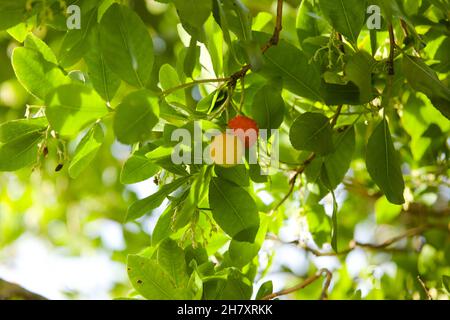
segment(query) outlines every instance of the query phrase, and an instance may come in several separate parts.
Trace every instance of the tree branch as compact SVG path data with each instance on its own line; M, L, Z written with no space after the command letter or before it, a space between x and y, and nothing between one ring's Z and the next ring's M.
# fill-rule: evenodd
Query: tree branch
M176 91L191 87L198 84L208 83L219 82L226 82L230 80L230 78L216 78L212 79L202 79L196 80L182 84L178 86L168 89L162 92L161 95L166 96L171 94Z
M403 239L422 234L425 231L435 226L425 225L421 226L407 230L401 234L385 241L379 244L367 243L359 242L355 240L350 241L349 247L347 249L337 252L323 252L319 250L315 249L303 244L298 241L294 241L285 243L286 244L292 244L298 246L306 251L311 253L318 257L327 256L338 256L345 255L352 251L358 247L373 250L383 250L394 251L387 248ZM272 240L279 240L279 239L271 237Z
M280 39L280 34L282 30L282 26L283 6L283 0L278 0L277 3L277 10L276 23L275 27L274 32L270 40L261 48L261 52L264 54L270 47L275 46L277 45Z
M273 46L276 46L279 42L280 38L280 34L282 30L283 6L283 0L277 0L277 10L276 23L272 37L269 40L261 49L261 52L264 54L267 50ZM246 76L247 72L251 69L251 65L247 64L242 67L239 71L230 76L230 79L228 85L233 88L235 87L238 80Z
M324 273L326 278L324 285L320 298L322 300L328 299L328 289L330 285L332 277L332 273L326 268L320 270L313 275L307 278L301 283L293 287L286 289L280 291L275 293L270 294L262 298L261 300L271 300L281 296L290 294L302 289L313 283L320 278L321 278Z
M16 284L0 279L0 300L18 300L16 299L25 300L48 300L42 296L32 292Z
M289 198L293 192L294 190L296 181L299 175L303 174L303 173L311 162L316 158L316 154L315 153L311 153L309 157L297 168L294 175L290 180L290 188L288 192L283 198L270 212L270 214L271 214L280 208ZM338 119L341 114L343 106L344 105L339 105L334 115L331 120L330 124L332 128L336 125Z
M432 296L431 296L428 288L424 281L421 278L419 274L417 277L417 278L423 289L428 299L429 300L433 300Z

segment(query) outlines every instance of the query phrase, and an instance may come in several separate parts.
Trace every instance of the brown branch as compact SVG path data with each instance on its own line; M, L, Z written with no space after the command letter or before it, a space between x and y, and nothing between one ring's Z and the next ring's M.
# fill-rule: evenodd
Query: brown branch
M424 231L428 229L428 227L426 226L419 226L421 227L412 228L397 236L387 240L379 244L363 243L355 241L353 246L355 246L366 248L377 249L384 248L388 247L397 242L403 239L422 234Z
M261 52L264 54L267 50L273 46L276 46L279 42L280 38L280 34L282 30L282 26L283 6L283 0L278 0L277 3L277 10L276 23L275 27L274 32L270 40L261 48Z
M306 169L316 157L317 156L315 153L311 153L309 157L297 168L294 175L290 180L290 188L288 192L283 198L270 212L270 214L271 214L280 208L289 198L293 192L294 190L296 181L299 175L303 174ZM334 115L331 120L330 124L332 128L336 125L338 119L341 114L343 106L339 105Z
M281 296L290 294L300 290L315 282L317 280L325 273L326 278L324 286L321 294L320 299L323 300L328 298L328 289L331 283L332 273L327 269L321 269L313 275L307 278L301 283L293 287L282 290L278 292L273 293L263 297L261 300L271 300Z
M18 300L16 299L23 300L47 300L47 299L20 286L16 284L0 279L0 300Z
M277 10L276 23L272 37L269 40L261 49L261 51L263 54L270 48L277 45L280 39L280 34L282 30L283 6L283 0L277 0ZM228 84L233 89L236 85L238 80L244 78L248 72L251 68L251 64L246 64L238 71L232 75L230 77Z
M430 228L435 226L430 225L426 225L407 230L403 233L399 235L389 239L379 244L365 243L359 242L354 240L350 241L349 247L347 249L337 252L323 252L319 250L310 247L303 244L298 241L294 241L285 243L283 244L292 244L298 246L306 251L311 253L318 257L325 256L338 256L345 255L352 251L358 247L373 250L377 250L396 251L389 248L390 246L403 239L422 234L422 233ZM270 239L281 241L278 239L273 237Z
M202 79L196 80L182 84L178 86L171 88L161 92L161 96L166 96L171 94L176 91L188 88L198 84L208 83L221 82L225 82L230 81L231 78L216 78L212 79Z
M429 300L433 300L432 296L431 296L428 288L424 281L422 280L420 275L418 275L417 278L423 289L428 299Z
M343 105L338 105L337 109L331 121L331 124L330 122L331 127L334 127L337 123L337 121L339 117L340 116L342 111Z

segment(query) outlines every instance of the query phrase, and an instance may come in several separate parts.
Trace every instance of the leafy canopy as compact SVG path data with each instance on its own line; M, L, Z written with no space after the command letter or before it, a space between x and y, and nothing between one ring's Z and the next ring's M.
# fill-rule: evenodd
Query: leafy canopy
M450 256L448 194L448 141L450 110L449 61L450 53L449 4L447 0L395 1L331 0L254 1L234 0L160 0L144 5L139 1L76 0L81 9L81 29L68 29L64 7L74 1L0 1L0 29L8 41L16 41L10 62L4 62L28 96L26 118L2 115L0 130L0 171L44 169L55 160L61 173L77 180L97 174L92 168L105 165L112 144L128 145L129 158L121 163L120 182L125 185L155 179L158 189L146 198L136 199L115 220L141 226L143 219L163 208L151 235L151 247L145 240L126 253L129 279L136 295L148 299L258 299L275 297L272 281L257 285L270 269L276 249L266 249L263 243L281 244L285 224L300 226L300 237L288 236L308 255L338 256L341 267L312 274L311 283L323 276L336 278L333 288L315 286L294 294L302 298L356 298L362 294L346 266L346 256L356 248L389 252L388 260L398 264L397 277L366 276L379 283L363 295L369 298L404 298L427 297L417 279L418 274L436 290L435 297L449 292ZM195 132L195 121L201 121L203 130L214 128L224 132L229 119L239 114L253 118L261 129L277 129L279 134L269 139L277 148L280 166L270 169L268 177L261 173L264 161L228 167L203 164L175 164L171 157L176 143L170 136L179 127ZM397 237L387 240L374 235L369 243L359 242L354 231L362 222L389 227ZM381 13L379 29L367 28L368 6L377 5ZM194 155L194 144L206 145L201 139L186 147ZM422 235L421 244L410 239ZM309 271L316 268L309 258Z

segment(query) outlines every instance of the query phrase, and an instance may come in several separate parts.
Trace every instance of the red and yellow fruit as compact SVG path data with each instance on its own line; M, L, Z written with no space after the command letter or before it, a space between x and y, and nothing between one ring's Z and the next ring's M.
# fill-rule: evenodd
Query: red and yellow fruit
M228 122L228 127L233 130L233 134L239 138L246 148L252 147L256 142L258 138L259 130L257 123L252 119L242 115L238 115L232 119Z

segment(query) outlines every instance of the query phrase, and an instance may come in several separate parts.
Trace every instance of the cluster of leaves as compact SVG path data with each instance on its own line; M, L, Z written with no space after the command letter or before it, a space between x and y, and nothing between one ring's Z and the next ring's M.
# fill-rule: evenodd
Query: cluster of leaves
M170 64L158 55L158 30L149 30L142 17L129 5L110 0L58 1L3 0L0 4L0 28L20 43L12 52L11 62L17 79L32 97L25 119L8 121L0 125L0 171L12 171L31 166L40 167L50 156L58 159L57 171L64 167L73 179L80 179L83 172L92 163L110 131L120 143L131 146L132 153L123 166L120 177L121 184L133 184L154 177L160 186L158 191L131 204L123 221L133 222L167 203L153 230L151 246L128 258L128 274L137 295L150 299L257 299L272 293L272 282L266 282L256 291L255 284L271 265L262 270L258 256L268 233L277 236L285 219L299 214L305 218L315 246L332 245L331 255L339 255L353 237L353 228L375 206L378 224L389 223L414 211L409 209L420 203L424 214L399 224L403 226L420 227L431 234L414 257L398 261L409 272L392 297L412 297L410 278L424 272L435 285L449 272L450 246L448 231L448 210L434 209L439 199L429 200L426 194L439 193L440 183L448 183L448 155L447 136L450 129L449 45L449 3L445 0L410 1L406 0L318 0L286 1L289 13L280 15L283 1L277 1L278 15L259 12L239 0L158 0L177 12L180 23L177 52ZM196 164L176 166L170 158L176 142L171 141L171 132L180 127L195 133L195 122L201 122L203 129L214 128L225 129L228 119L241 112L255 119L260 129L280 129L280 168L269 177L261 175L259 165L240 165L229 168ZM380 6L383 16L381 30L368 30L365 26L367 7L372 4ZM30 31L44 25L61 35L57 51ZM81 29L67 30L65 8L74 2L81 7ZM335 191L343 183L368 197L371 201L349 196L340 206ZM344 284L345 274L340 274L343 297L354 296L355 284ZM257 194L262 190L270 193L276 201L268 206ZM333 207L331 218L325 212L323 201L331 194ZM67 152L69 141L78 141L75 150ZM299 179L302 186L299 196L294 192ZM430 222L427 212L439 215ZM433 176L433 181L424 180L425 173Z

